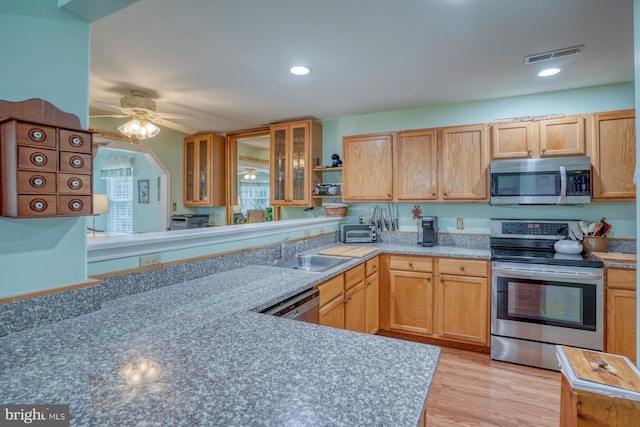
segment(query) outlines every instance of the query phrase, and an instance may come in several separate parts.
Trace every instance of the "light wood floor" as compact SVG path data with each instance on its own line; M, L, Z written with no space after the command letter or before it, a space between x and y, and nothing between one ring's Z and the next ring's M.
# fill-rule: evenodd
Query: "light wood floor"
M458 426L488 426L512 427L531 426L542 427L559 425L560 390L561 373L491 360L489 355L442 347L441 357L429 393L427 408L427 427Z

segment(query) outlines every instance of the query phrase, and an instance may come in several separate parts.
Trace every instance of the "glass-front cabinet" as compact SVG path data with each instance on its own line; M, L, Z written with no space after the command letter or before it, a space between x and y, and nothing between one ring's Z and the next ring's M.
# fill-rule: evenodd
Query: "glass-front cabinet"
M204 134L190 137L184 139L184 198L183 202L185 206L225 206L226 202L225 191L225 140L222 136L211 134Z
M312 198L313 187L321 181L320 173L313 171L313 165L322 162L322 129L320 124L311 120L302 121L271 125L271 204L275 206L311 206L320 202Z

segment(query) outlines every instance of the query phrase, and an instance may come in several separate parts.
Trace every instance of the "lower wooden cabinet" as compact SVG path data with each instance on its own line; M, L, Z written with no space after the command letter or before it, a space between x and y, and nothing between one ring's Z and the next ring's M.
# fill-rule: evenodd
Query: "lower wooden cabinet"
M489 344L489 302L490 288L488 278L488 263L484 261L453 259L439 259L438 309L438 332L441 338L485 346ZM456 273L456 275L444 274L442 273Z
M379 264L379 257L375 257L365 262L365 272L366 276L365 281L365 333L374 334L379 330L379 278L378 274Z
M319 323L324 326L328 326L343 329L344 325L344 276L341 274L319 285L318 287L320 295Z
M391 255L389 261L389 329L394 331L414 333L425 335L430 335L433 331L432 325L433 317L433 285L432 262L430 258L415 256L403 256Z
M621 269L607 268L606 273L606 352L625 356L635 363L636 359L636 310L636 270L630 269Z
M342 274L338 275L319 285L320 297L320 325L328 326L360 332L369 332L374 333L378 330L377 319L377 286L377 262L375 260L376 272L366 277L365 270L365 263L356 266ZM365 278L369 279L373 283L366 282ZM376 310L375 316L371 311Z
M485 260L477 260L450 258L439 258L411 255L389 255L387 263L388 267L388 279L380 292L382 296L381 307L389 313L382 313L382 328L393 332L406 333L431 338L484 347L489 346L490 301L489 262Z

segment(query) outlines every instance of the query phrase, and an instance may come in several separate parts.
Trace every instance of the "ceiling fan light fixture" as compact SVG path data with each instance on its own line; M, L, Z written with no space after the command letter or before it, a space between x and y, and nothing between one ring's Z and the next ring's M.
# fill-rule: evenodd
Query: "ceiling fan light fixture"
M145 119L140 119L136 118L122 125L117 128L121 133L128 137L134 137L139 140L143 140L151 138L156 136L160 132L160 128L154 124Z

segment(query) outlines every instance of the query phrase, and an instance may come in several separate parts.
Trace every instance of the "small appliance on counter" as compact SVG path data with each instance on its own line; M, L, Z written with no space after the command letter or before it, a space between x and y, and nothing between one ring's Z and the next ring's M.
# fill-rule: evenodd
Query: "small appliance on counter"
M418 245L425 247L432 247L437 245L437 217L433 216L420 216L418 223Z
M343 224L341 231L341 241L344 243L368 243L375 242L377 239L376 227L371 224Z
M209 215L205 214L180 214L171 216L171 221L170 230L178 230L198 228L202 228L207 226L209 219Z

